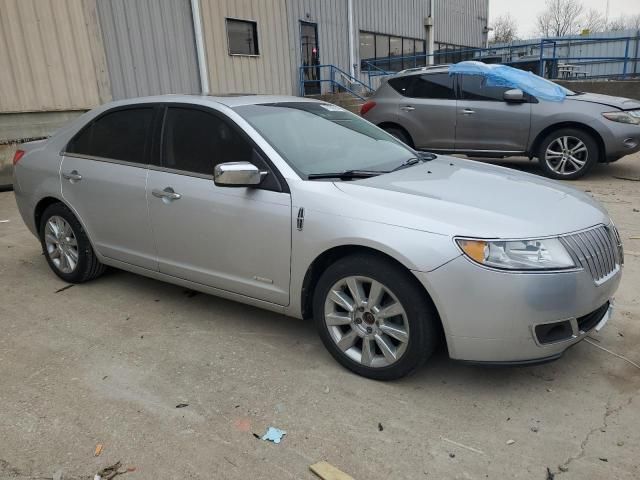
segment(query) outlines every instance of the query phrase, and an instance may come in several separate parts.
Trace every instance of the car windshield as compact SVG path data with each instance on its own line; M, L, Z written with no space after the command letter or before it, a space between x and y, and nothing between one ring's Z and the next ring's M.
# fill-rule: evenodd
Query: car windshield
M416 152L382 130L354 114L332 104L309 102L284 102L280 103L238 106L233 109L252 125L289 164L296 171L303 176L343 172L364 171L385 173L416 157Z

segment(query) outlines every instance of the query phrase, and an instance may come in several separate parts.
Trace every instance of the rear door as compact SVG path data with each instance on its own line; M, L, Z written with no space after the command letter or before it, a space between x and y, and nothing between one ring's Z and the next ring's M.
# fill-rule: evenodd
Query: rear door
M163 129L163 147L159 166L151 166L148 183L148 204L157 246L160 272L223 290L280 305L287 305L289 301L290 258L291 248L291 199L283 180L278 178L273 168L245 133L224 115L209 108L182 105L167 107ZM257 188L233 188L215 186L213 179L214 168L217 163L247 161L269 173Z
M151 145L151 131L157 109L152 105L138 105L111 110L97 117L74 137L67 146L61 166L62 196L78 215L86 228L95 249L107 257L148 269L157 270L156 256L146 202L146 184Z
M455 149L456 107L456 102L454 86L454 78L446 72L442 73L416 74L390 79L388 84L404 97L399 102L399 122L409 133L414 142L414 146L419 149L450 150Z
M456 137L455 139L456 151L465 151L521 153L526 150L529 135L531 119L531 103L533 99L525 94L526 102L516 103L504 102L503 95L510 87L487 86L485 77L477 75L459 75L458 81L460 96L457 106Z

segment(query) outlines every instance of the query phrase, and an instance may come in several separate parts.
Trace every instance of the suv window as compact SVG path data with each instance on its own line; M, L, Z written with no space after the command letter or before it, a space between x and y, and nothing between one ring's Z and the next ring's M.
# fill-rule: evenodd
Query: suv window
M399 93L404 96L414 98L437 99L444 99L451 100L455 99L454 82L454 78L447 73L412 75L391 79L389 80L389 84Z
M477 75L460 75L459 80L461 87L461 98L468 100L491 101L504 101L504 92L509 91L511 87L491 86L486 85L486 80L483 76Z
M99 117L79 133L67 146L66 152L78 154L143 164L147 164L147 151L149 134L154 112L153 107L147 108L136 108L120 110L109 112Z

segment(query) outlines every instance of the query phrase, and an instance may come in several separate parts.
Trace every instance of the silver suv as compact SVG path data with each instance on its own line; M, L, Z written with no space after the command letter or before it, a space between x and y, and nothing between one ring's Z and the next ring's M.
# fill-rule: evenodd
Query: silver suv
M542 101L517 89L487 86L481 75L450 75L447 65L403 71L384 82L369 101L364 104L361 111L362 116L413 147L436 152L461 153L476 157L502 157L523 155L532 158L537 157L546 176L558 179L575 179L584 175L598 162L613 162L624 156L640 150L640 102L629 99L596 94L567 91L567 98L561 102Z

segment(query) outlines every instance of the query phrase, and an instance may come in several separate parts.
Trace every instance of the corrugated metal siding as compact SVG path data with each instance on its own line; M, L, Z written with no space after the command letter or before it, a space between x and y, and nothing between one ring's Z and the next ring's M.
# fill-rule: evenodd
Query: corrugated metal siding
M435 30L435 42L472 47L484 47L487 37L483 30L488 24L488 0L435 0L434 12Z
M202 17L211 93L295 94L292 72L292 48L288 35L285 0L201 0ZM226 17L257 22L257 28L259 56L247 56L229 55L226 27Z
M191 9L189 0L98 0L98 10L105 48L113 97L118 99L149 95L171 93L198 93L200 89Z
M82 0L0 0L0 112L15 112L88 109L100 104L98 84L90 45L89 26L84 14Z
M361 30L421 39L426 39L425 19L429 16L429 0L354 0L354 22L356 33ZM342 2L346 11L346 0Z

